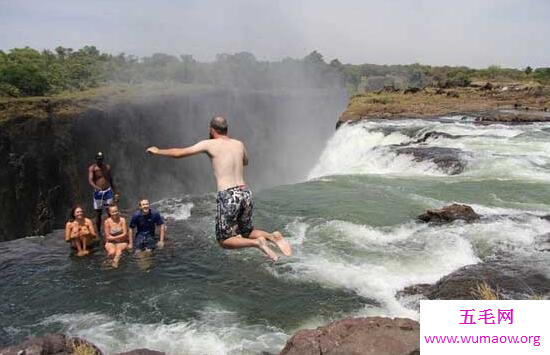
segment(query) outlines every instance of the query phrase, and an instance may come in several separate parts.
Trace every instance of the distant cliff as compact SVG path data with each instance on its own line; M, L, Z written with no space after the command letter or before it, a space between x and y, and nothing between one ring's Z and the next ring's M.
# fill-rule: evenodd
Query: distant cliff
M395 89L390 86L376 92L365 92L354 95L350 100L346 109L341 115L336 126L346 122L352 122L364 119L428 118L442 116L462 115L476 118L480 122L503 122L518 123L550 120L550 87L537 84L511 83L506 84L478 83L468 87L447 89L429 87L422 89L413 88L404 90Z
M334 126L334 120L345 105L346 97L344 92L315 90L295 92L249 91L203 87L165 87L157 86L106 91L92 96L23 99L0 102L0 197L0 240L8 240L31 235L43 234L62 226L72 205L79 202L90 212L91 189L87 182L87 169L97 151L105 152L106 160L113 168L115 183L121 189L123 209L133 207L137 196L147 196L153 199L189 193L201 193L215 190L208 159L204 157L194 157L176 162L167 158L150 158L143 152L146 147L153 144L163 147L188 145L207 137L209 119L215 114L227 115L230 125L230 134L245 141L251 160L247 173L248 183L258 188L300 180L314 164Z

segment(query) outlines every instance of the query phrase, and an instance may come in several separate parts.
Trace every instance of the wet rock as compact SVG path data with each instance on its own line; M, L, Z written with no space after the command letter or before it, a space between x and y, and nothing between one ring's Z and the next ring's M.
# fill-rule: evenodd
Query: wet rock
M475 212L470 206L461 204L452 204L442 208L438 210L429 210L425 213L418 216L417 218L423 222L440 223L446 223L451 222L457 220L463 220L468 222L472 222L476 221L480 219L480 215Z
M430 131L425 133L422 137L417 140L411 143L414 143L412 144L424 143L429 139L436 139L440 138L451 139L457 139L463 137L462 135L454 135L443 132L434 131Z
M450 175L454 175L459 174L464 171L465 163L461 158L467 153L465 153L459 149L454 148L434 147L406 147L404 148L399 148L395 150L398 155L403 154L412 155L415 161L419 162L426 161L431 161L437 165L441 170Z
M548 233L541 236L539 236L535 242L535 248L540 251L550 251L550 233Z
M549 222L550 222L550 215L546 215L548 216L542 216L541 218Z
M422 295L426 298L428 298L428 296L434 289L434 285L430 284L418 284L406 287L402 290L397 292L397 294L398 298L402 298L404 296L418 295Z
M409 355L419 351L419 323L410 319L398 318L393 319L378 317L370 317L366 318L349 318L333 322L325 326L312 330L302 330L293 335L279 355L318 355L322 354L327 355L345 354L384 355Z
M538 270L544 266L537 267L537 263L544 263L544 260L538 261L534 260L527 261L516 261L512 263L508 259L503 259L465 266L442 278L434 285L430 288L426 288L424 284L416 290L421 290L426 299L461 300L476 299L475 291L480 284L485 283L498 292L502 299L529 299L538 294L543 295L550 292L550 280ZM413 286L401 291L403 292L415 290Z
M115 354L118 355L166 355L164 354L166 353L157 351L146 349L147 348L143 348L141 349L137 349L126 352Z
M95 355L100 355L102 354L101 350L91 343L83 339L74 337L68 337L62 334L47 334L42 337L36 338L32 338L19 345L0 349L0 354L5 355L48 355L52 354L61 355L65 355L74 354L76 349L80 347L86 347L88 351L86 354Z

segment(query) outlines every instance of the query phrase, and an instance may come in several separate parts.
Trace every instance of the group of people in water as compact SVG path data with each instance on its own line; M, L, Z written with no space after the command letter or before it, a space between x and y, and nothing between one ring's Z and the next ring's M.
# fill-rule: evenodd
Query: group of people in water
M215 116L210 122L209 139L203 140L192 146L181 148L160 149L154 146L145 149L147 153L175 158L182 158L201 153L207 154L211 161L217 185L217 204L215 226L216 239L220 246L227 249L256 248L273 261L278 261L278 254L270 248L269 243L275 245L283 255L290 256L292 252L290 245L278 230L271 233L254 228L252 220L253 214L253 205L252 194L244 182L244 166L248 165L248 157L244 143L229 137L227 120L221 116ZM79 206L73 207L65 229L65 240L70 243L78 256L87 256L92 245L99 239L98 235L102 230L104 247L112 262L113 267L118 267L123 252L128 249L135 249L137 253L149 253L157 247L162 248L164 244L166 231L164 221L159 212L151 208L148 199L142 197L138 203L138 210L133 214L129 224L121 215L118 205L119 196L115 189L110 166L104 163L104 156L100 151L96 156L96 162L88 168L88 180L93 189L93 207L96 212L95 226L91 219L85 217L83 208ZM109 215L103 222L104 210Z
M158 245L161 249L164 245L165 234L164 221L159 212L151 208L148 199L143 198L138 201L138 210L133 214L129 225L121 213L118 206L119 196L114 190L114 184L110 166L104 163L104 155L100 151L96 156L96 162L89 167L89 183L94 188L93 199L93 206L96 213L95 226L91 219L85 217L83 207L75 206L71 211L65 230L65 239L75 251L77 256L86 256L99 239L98 235L103 231L103 245L108 255L112 260L113 267L118 267L122 255L125 250L135 248L138 253L153 251ZM109 216L102 221L105 210Z

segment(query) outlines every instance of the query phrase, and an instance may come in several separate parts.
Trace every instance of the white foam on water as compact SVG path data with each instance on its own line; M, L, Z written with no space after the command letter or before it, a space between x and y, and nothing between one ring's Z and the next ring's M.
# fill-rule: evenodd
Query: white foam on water
M476 263L480 260L475 256L470 243L466 239L451 234L439 235L425 225L411 223L394 227L375 228L342 221L331 221L309 228L306 233L306 238L293 259L288 262L292 269L292 274L286 276L320 283L326 286L352 290L361 296L381 302L384 315L415 317L415 312L402 306L394 296L397 291L407 286L418 283L433 283L443 276L465 265Z
M533 214L521 210L473 205L474 209L485 216L482 221L475 223L455 222L440 226L411 222L394 226L376 227L335 220L311 226L301 222L300 229L291 224L287 228L290 238L300 240L294 257L287 262L293 272L276 276L301 279L331 287L351 290L364 297L376 300L381 307L368 307L358 312L358 315L396 316L418 318L416 312L405 307L396 297L396 292L408 286L423 283L434 283L444 276L464 266L503 255L525 258L536 253L535 244L537 237L550 231L550 223Z
M539 124L515 126L497 124L484 126L466 122L440 122L416 120L402 120L400 121L371 121L350 125L345 125L338 129L330 140L316 165L308 175L308 179L317 179L323 176L349 174L379 174L405 176L446 176L446 173L429 160L418 162L410 155L398 154L389 146L402 143L404 147L436 147L460 149L468 154L464 159L466 166L462 176L479 178L524 179L531 181L550 181L550 134L542 130L550 124ZM455 138L448 138L440 136L428 139L422 143L412 143L427 133L436 131L451 134ZM416 137L409 137L411 130L416 133Z
M285 228L287 232L286 235L290 235L293 237L292 242L292 247L301 246L305 239L306 232L309 226L307 223L303 222L303 218L296 218L293 222L289 223Z
M168 324L159 324L127 323L99 313L82 313L53 315L42 322L45 324L60 323L65 327L64 332L72 336L77 336L89 340L107 354L111 354L141 348L146 348L165 352L169 354L186 354L190 355L217 354L255 354L263 352L278 352L284 345L289 336L277 328L260 325L253 325L243 324L236 313L217 308L210 308L204 310L198 319L182 322L176 322Z
M395 132L386 135L379 131L369 131L365 125L342 126L329 141L317 164L308 175L308 179L314 179L329 175L348 174L386 174L439 175L444 174L431 162L415 162L412 156L404 154L399 155L384 147L395 144L400 144L410 140L409 136Z
M192 202L184 202L180 200L172 199L167 199L156 202L155 204L162 216L166 218L173 219L179 221L187 220L191 216L191 212L194 205Z

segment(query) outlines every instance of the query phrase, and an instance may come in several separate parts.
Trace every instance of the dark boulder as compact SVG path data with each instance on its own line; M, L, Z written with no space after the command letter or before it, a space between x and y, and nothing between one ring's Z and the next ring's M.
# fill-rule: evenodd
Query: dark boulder
M438 210L429 210L425 213L418 216L417 218L423 222L442 223L446 223L451 222L457 220L463 220L468 222L472 222L476 221L480 219L480 215L475 212L470 206L461 204L452 204L442 208Z
M464 171L466 163L462 159L465 153L459 149L454 148L434 147L406 147L402 148L398 148L395 150L398 155L405 154L413 156L414 160L418 162L427 161L431 161L437 165L439 169L450 175L454 175L462 173Z
M400 148L396 150L397 155L403 154L412 155L417 162L426 161L432 161L440 168L452 175L461 173L464 169L464 165L460 158L462 151L453 148L431 147L409 147L405 148Z
M476 292L479 285L486 284L503 299L530 299L535 295L547 295L550 291L550 280L538 271L542 266L536 263L544 263L544 260L530 260L528 265L526 260L511 262L506 259L490 261L463 267L440 279L436 284L429 286L425 284L410 286L397 293L397 297L401 298L408 295L422 295L422 298L429 299L458 300L470 300L479 298Z
M454 135L443 132L434 131L430 131L425 133L422 137L411 143L414 143L412 144L424 143L429 139L436 139L440 138L449 139L457 139L463 137L462 135Z
M61 355L66 355L73 354L80 348L86 348L86 354L100 355L102 354L101 350L91 343L83 339L74 337L68 337L62 334L47 334L38 338L32 338L19 345L0 349L0 354L5 355L48 355L52 354Z
M410 319L396 318L369 317L367 318L349 318L333 322L325 326L320 327L314 330L301 330L294 334L279 355L334 355L338 354L357 355L391 355L407 355L419 353L419 323Z

